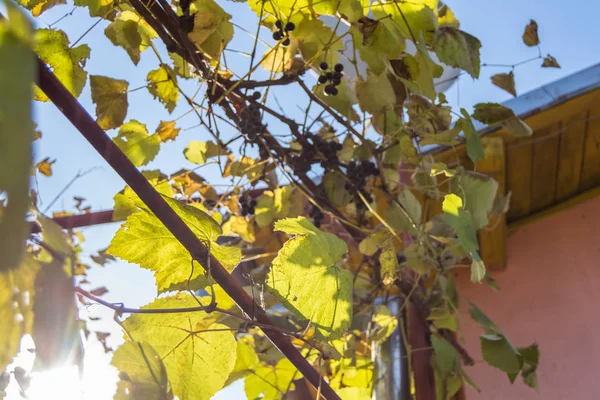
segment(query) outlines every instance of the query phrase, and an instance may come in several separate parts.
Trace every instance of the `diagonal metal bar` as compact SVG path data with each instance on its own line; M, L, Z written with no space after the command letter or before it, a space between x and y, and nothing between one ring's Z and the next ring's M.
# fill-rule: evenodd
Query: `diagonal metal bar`
M39 79L37 83L41 89L105 160L133 190L155 215L191 254L194 259L203 260L210 258L210 264L204 262L203 265L210 265L210 273L214 279L249 317L263 325L274 325L264 310L259 306L252 299L214 257L210 254L208 250L154 188L79 103L38 57ZM264 327L263 330L272 343L280 350L309 382L328 400L341 400L337 394L295 347L285 335L277 331Z

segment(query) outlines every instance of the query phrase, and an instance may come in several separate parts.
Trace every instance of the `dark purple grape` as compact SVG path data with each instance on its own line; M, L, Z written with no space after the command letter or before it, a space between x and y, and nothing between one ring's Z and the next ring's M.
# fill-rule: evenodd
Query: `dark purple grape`
M343 75L342 74L341 72L336 71L331 75L333 75L333 79L337 79L341 80Z
M288 32L290 32L294 30L295 28L295 24L292 22L288 22L285 27L285 30Z
M322 62L319 64L319 68L323 71L324 71L328 69L328 65L327 62Z
M330 94L334 96L336 96L338 94L338 90L335 86L331 86L331 92Z
M252 98L255 100L259 100L261 97L261 93L258 91L256 91L252 94Z
M324 75L320 75L318 79L318 81L320 84L324 84L328 81L326 76Z
M324 89L324 93L327 95L333 95L333 90L334 92L335 88L333 85L326 85Z
M283 25L282 26L282 22L281 20L277 20L275 23L275 26L279 29L281 30Z
M282 45L285 47L289 46L289 45L291 42L289 37L281 43L283 44Z
M337 86L341 84L341 79L336 79L335 77L331 80L332 84L335 84L333 85Z
M330 71L325 74L325 75L328 80L332 80L333 78L333 73Z
M334 70L337 72L341 73L343 71L344 67L342 64L338 63L334 66Z
M277 41L281 40L283 37L282 33L277 31L273 33L273 39Z

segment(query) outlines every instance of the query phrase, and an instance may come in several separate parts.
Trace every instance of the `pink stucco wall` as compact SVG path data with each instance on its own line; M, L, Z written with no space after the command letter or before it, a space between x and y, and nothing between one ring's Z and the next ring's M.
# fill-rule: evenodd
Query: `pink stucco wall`
M501 292L494 292L486 285L471 284L467 275L458 277L461 295L470 299L501 327L515 346L525 346L535 341L540 345L541 356L538 371L540 394L524 385L521 377L511 386L505 374L482 361L478 338L482 330L467 316L468 305L464 298L461 304L462 318L461 325L469 352L478 361L474 367L467 367L466 371L482 390L481 395L467 389L467 399L510 399L577 400L600 399L600 196L582 204L521 228L508 238L508 266L507 271L493 275L501 288Z

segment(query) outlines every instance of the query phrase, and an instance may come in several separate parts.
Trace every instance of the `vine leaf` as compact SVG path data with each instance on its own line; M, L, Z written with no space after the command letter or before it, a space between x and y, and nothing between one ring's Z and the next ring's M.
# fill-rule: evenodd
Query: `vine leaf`
M395 331L398 325L398 319L396 315L392 314L390 310L387 306L383 305L376 306L376 308L372 318L374 325L373 331L369 338L375 341L381 343L385 342Z
M358 101L354 92L344 80L338 87L338 94L335 96L327 96L324 92L323 85L315 85L313 88L313 93L326 104L351 121L356 122L360 121L359 115L353 107Z
M467 142L466 146L467 148L467 153L470 159L474 162L476 162L485 158L485 153L481 139L477 132L470 116L467 111L463 108L461 112L463 116L459 121L461 127L464 132Z
M345 387L336 391L342 400L369 400L372 398L368 389L360 387Z
M178 76L185 79L189 79L194 77L192 66L185 60L179 55L175 53L168 53L173 62L173 66L174 70Z
M150 46L151 40L159 36L150 25L136 13L129 10L125 10L112 22L108 26L105 30L105 34L115 46L120 46L125 50L135 65L139 63L141 52L145 50Z
M334 65L338 59L337 52L343 49L343 45L341 40L337 40L338 38L331 29L318 19L314 19L305 17L297 26L294 32L300 43L300 52L304 60L311 62L313 66L317 67L320 63L324 61ZM328 51L323 51L327 45Z
M367 79L366 81L361 78L356 82L355 90L361 110L368 113L374 114L385 109L390 108L395 104L396 98L394 91L386 74L377 75L371 71L367 71Z
M373 13L377 19L382 19L390 16L393 23L404 38L412 39L412 33L418 41L423 37L425 41L429 43L433 40L435 32L437 28L437 12L438 0L420 0L407 2L387 3L378 0L372 6Z
M87 78L87 73L83 68L87 60L90 56L90 49L88 45L83 44L73 48L69 48L69 41L66 34L62 30L44 29L39 29L34 33L35 45L34 49L41 59L52 68L54 74L73 96L77 98L81 93L85 85ZM36 86L34 96L34 100L43 101L49 101L48 97Z
M178 100L179 94L177 83L177 79L175 73L171 67L163 63L160 68L150 71L147 76L148 86L149 92L162 103L164 104L170 114L174 109Z
M267 365L261 366L255 369L252 374L248 375L244 382L244 387L245 393L248 399L254 399L261 398L264 400L276 400L281 399L282 395L295 388L292 382L298 373L297 369L293 365L289 360L284 358L278 361L275 366Z
M526 27L522 37L523 41L527 46L531 47L536 46L540 44L538 33L538 25L535 20L532 19Z
M0 369L3 370L12 360L17 354L22 335L31 332L33 318L31 305L35 298L35 292L34 281L40 267L39 263L30 255L26 254L22 260L18 268L0 273L0 319L6 322L0 325Z
M114 196L113 221L119 221L124 220L131 214L139 210L137 206L143 204L135 192L128 186L120 193L118 193ZM143 175L154 188L158 192L168 197L173 197L173 190L168 181L161 176L160 171L156 170L150 171L142 171Z
M442 207L444 214L444 220L455 230L461 244L468 253L478 250L478 244L476 231L473 225L471 215L469 211L463 208L463 202L462 198L453 193L450 193L445 196Z
M118 135L113 140L118 147L124 152L134 165L139 167L147 164L155 158L160 149L161 137L156 134L150 136L145 125L136 120L132 120L121 126Z
M304 217L282 219L275 224L275 229L295 236L287 241L272 263L272 268L267 281L268 288L290 311L307 320L316 328L316 337L331 339L340 337L349 325L352 313L353 274L349 271L334 266L347 251L346 243L334 235L320 231Z
M439 336L433 334L430 336L435 355L435 364L437 372L438 372L443 380L452 374L459 371L460 366L458 354L456 350L446 339L438 337Z
M156 133L160 138L163 143L169 141L174 141L177 137L181 129L175 127L175 121L160 121L159 125L156 131Z
M56 159L52 160L48 157L47 157L35 164L35 168L42 174L48 177L52 176L52 166L56 161Z
M481 349L483 358L488 364L508 373L518 373L521 368L518 351L503 334L486 334L480 336Z
M126 80L120 80L98 75L90 75L90 84L92 101L96 106L96 119L101 128L105 130L116 128L122 125L127 114L128 106L128 98L127 96L129 84Z
M353 36L353 44L357 48L361 58L369 67L369 69L378 75L382 74L386 68L386 61L398 58L406 47L405 40L393 27L389 29L385 22L388 20L377 21L367 17L361 17L358 21L352 24L351 32Z
M484 263L477 252L472 252L472 263L470 269L470 273L471 281L475 283L479 283L485 278L486 272L486 268Z
M204 142L196 141L192 140L184 150L184 155L187 160L195 164L202 165L206 163L209 158L215 157L226 154L226 150L221 148L211 141Z
M94 17L109 18L114 6L114 0L74 0L74 5L81 7L87 7L90 17Z
M465 210L469 211L472 218L474 228L478 230L486 226L489 223L488 216L493 207L498 187L498 182L487 176L474 173L462 173L456 176L451 182L452 193L460 193L465 205Z
M212 323L213 318L204 312L192 313L148 314L134 314L124 321L124 327L136 341L150 343L164 364L175 395L181 400L208 400L223 387L235 364L236 350L235 340L229 328L220 324ZM186 308L199 306L190 294L180 293L176 296L157 299L142 309Z
M32 335L36 350L35 362L38 368L43 369L54 368L63 365L72 365L81 354L81 344L79 334L79 326L76 316L75 297L72 278L65 271L70 269L70 257L63 260L55 258L49 263L43 264L35 279L35 298L33 304L33 311L34 317L32 329Z
M479 103L474 106L475 111L473 114L473 118L483 123L490 124L501 123L502 127L510 134L517 137L527 137L532 135L533 133L532 129L522 120L515 115L514 111L502 105L495 103Z
M233 25L229 22L231 15L227 13L213 0L196 0L190 8L191 12L196 12L194 16L194 26L192 31L188 35L189 39L202 51L214 59L218 59L222 51L233 37L234 33Z
M27 9L31 11L33 17L37 18L44 12L53 7L57 5L66 4L66 0L18 0L17 2L22 6Z
M210 284L209 278L204 275L204 270L197 264L192 272L192 259L190 254L153 213L143 206L142 209L130 215L113 238L107 252L129 262L139 264L141 267L155 271L155 275L158 291L162 292L188 288L188 278L190 287L197 290ZM239 262L241 258L240 248L219 246L215 241L222 233L220 226L208 214L197 208L163 196L166 201L196 235L201 240L210 248L211 253L230 273ZM149 247L155 250L148 253ZM207 260L195 260L203 263Z
M347 182L345 178L341 173L337 171L326 173L323 177L324 187L328 198L332 203L336 207L344 207L351 201L352 197L349 192L344 188Z
M422 207L419 201L413 193L408 188L404 188L398 192L397 202L392 202L383 214L387 222L395 229L408 232L414 232L414 225L419 225L421 220Z
M261 365L256 351L254 347L254 340L252 336L244 336L239 338L238 337L236 349L236 359L234 367L225 385L226 386L236 381L249 375Z
M255 230L255 226L253 222L248 220L244 217L240 216L232 215L229 219L223 226L223 231L226 236L232 233L239 235L245 242L249 243L253 243L256 239Z
M479 78L480 68L480 53L481 43L478 39L471 35L458 29L448 27L438 28L435 36L434 49L440 61L450 66L460 68L467 72L475 79Z
M433 101L436 99L436 92L433 79L438 78L443 74L443 67L434 62L431 58L428 50L423 44L417 44L418 51L414 58L417 60L419 74L415 81L422 94Z
M559 64L555 58L549 54L543 59L542 67L545 68L561 68Z
M32 40L31 27L26 16L14 4L5 2L9 18L0 20L0 88L0 141L0 191L9 199L3 214L0 210L0 253L2 257L0 264L0 272L19 266L25 250L25 240L28 234L28 227L25 216L30 203L28 198L29 178L32 160L31 143L34 137L34 126L31 121L31 103L32 87L31 82L35 80L35 60L31 51Z
M165 367L159 355L149 343L139 342L126 342L114 352L111 364L120 371L120 380L117 385L117 393L114 398L116 400L165 400L173 398L170 385Z
M507 73L500 73L492 76L491 79L492 83L502 89L516 97L517 96L515 87L514 74L512 70L511 72Z

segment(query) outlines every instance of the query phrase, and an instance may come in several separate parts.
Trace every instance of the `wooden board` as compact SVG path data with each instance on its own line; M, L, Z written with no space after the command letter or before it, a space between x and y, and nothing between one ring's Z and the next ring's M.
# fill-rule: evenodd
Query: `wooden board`
M533 151L533 147L531 143L526 142L517 146L507 147L505 157L506 155L507 187L512 193L510 208L507 214L508 221L512 221L528 214L530 209L531 199L531 192Z
M533 139L532 161L531 202L529 212L536 212L544 209L554 204L557 178L559 148L560 138L559 134L561 127L559 122L548 126L535 132Z
M584 191L589 190L600 184L600 115L597 111L595 114L589 113L585 138L583 159L579 191Z
M506 245L507 227L505 214L491 216L489 224L478 232L480 248L480 254L487 268L492 271L500 271L505 270L507 266ZM504 142L502 138L498 137L483 137L482 141L486 155L485 159L478 161L476 165L478 172L488 175L498 182L498 190L497 195L505 195L506 177Z
M562 124L560 136L560 144L558 166L556 188L556 196L555 201L560 202L575 196L578 192L580 182L582 163L583 149L587 124L587 120L588 110L583 111L565 119Z

